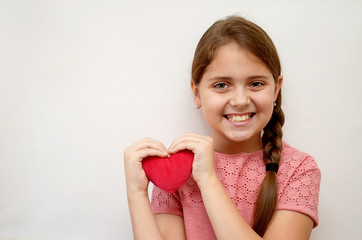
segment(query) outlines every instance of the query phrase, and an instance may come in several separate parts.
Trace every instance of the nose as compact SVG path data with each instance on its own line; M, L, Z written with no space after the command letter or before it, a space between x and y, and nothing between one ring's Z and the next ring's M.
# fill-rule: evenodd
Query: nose
M250 104L250 99L249 95L246 90L240 89L235 89L232 93L231 98L230 96L230 101L229 101L231 106L236 107L241 107L246 106Z

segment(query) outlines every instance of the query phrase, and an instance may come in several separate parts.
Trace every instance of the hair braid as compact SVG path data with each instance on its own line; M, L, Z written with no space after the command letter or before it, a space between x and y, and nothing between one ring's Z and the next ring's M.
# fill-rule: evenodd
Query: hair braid
M277 180L276 173L272 171L268 171L261 185L259 195L256 204L254 215L254 220L253 229L261 236L263 236L271 220L276 209L277 203L278 185ZM273 112L272 116L269 122L265 128L262 138L264 161L265 164L270 163L275 163L279 164L281 158L282 144L282 127L284 123L284 114L281 108L281 93L280 91Z

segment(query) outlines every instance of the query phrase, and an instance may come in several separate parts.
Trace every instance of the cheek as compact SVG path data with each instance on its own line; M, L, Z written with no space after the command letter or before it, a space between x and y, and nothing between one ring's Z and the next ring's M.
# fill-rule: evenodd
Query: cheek
M204 119L208 124L209 126L213 126L215 123L219 121L223 114L224 113L225 101L217 96L213 95L204 95L202 99L202 111Z
M223 111L225 104L225 99L222 98L217 95L213 94L205 94L201 99L204 112L207 114L209 112L214 112L212 113Z
M266 94L264 95L260 95L257 101L255 101L256 104L259 110L259 111L264 112L269 115L273 112L274 104L274 100L273 95Z

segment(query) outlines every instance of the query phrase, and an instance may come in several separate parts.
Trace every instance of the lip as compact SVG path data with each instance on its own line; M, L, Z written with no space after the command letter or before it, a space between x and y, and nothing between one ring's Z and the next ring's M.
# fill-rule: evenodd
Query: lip
M224 119L230 124L234 126L244 126L248 124L252 119L253 121L253 119L256 114L257 113L251 112L247 112L249 113L232 113L223 115ZM249 119L242 121L235 121L229 120L227 116L232 116L230 115L235 116L240 116L247 115L251 115L250 119Z

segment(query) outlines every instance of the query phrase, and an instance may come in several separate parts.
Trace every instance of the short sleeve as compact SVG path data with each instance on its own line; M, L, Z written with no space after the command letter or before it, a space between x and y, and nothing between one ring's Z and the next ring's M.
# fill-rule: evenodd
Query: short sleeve
M280 193L278 205L278 210L289 210L299 212L309 216L314 222L314 228L319 224L318 212L319 194L321 178L321 173L315 161L312 157L308 155L304 159L295 170L290 177L283 191Z
M172 194L168 193L161 189L156 186L153 187L153 188L151 200L151 205L153 213L158 214L166 213L168 214L172 214L176 215L183 216L182 206L178 192Z

